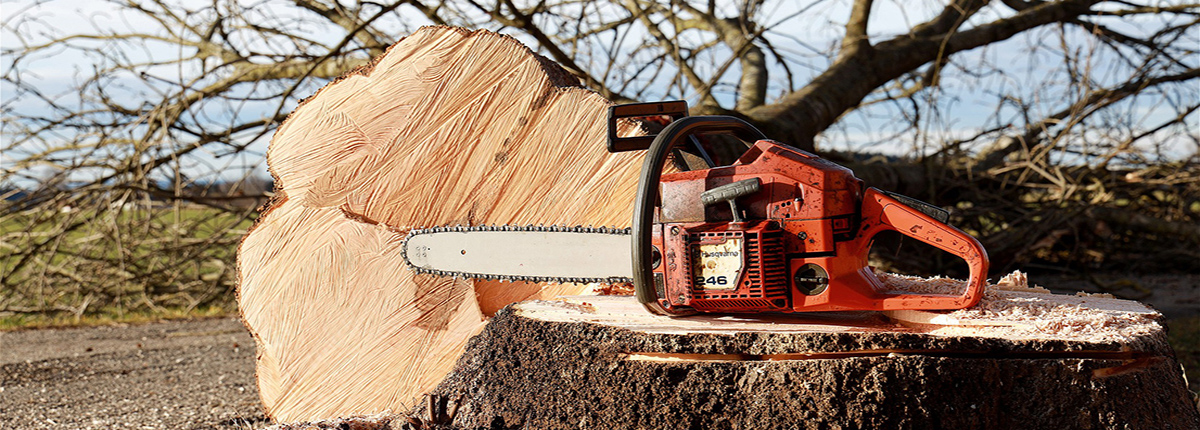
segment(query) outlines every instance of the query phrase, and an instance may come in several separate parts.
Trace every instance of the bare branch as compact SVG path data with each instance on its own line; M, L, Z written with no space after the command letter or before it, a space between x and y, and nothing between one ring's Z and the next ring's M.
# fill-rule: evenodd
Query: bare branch
M1154 86L1200 78L1200 68L1193 68L1180 73L1153 77L1145 77L1128 82L1116 88L1102 88L1094 90L1066 108L1048 116L1044 119L1028 125L1019 137L1002 139L994 146L979 154L974 165L976 169L989 169L1000 165L1006 156L1022 149L1031 149L1039 140L1038 136L1056 124L1070 117L1076 122L1106 106L1108 106ZM1183 115L1178 120L1182 121Z
M873 0L856 0L853 5L849 19L845 27L845 35L842 40L840 56L847 56L854 55L861 50L870 49L870 44L867 31Z

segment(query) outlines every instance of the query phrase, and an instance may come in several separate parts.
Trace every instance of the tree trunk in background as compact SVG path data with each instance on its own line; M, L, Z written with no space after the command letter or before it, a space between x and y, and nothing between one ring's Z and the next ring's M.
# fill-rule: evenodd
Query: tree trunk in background
M241 244L239 304L243 318L258 342L258 382L268 414L277 420L290 421L409 409L413 400L438 383L459 356L468 338L480 332L487 318L503 306L517 301L591 292L588 285L483 282L412 274L401 256L403 238L409 229L459 225L583 225L627 227L642 154L605 151L607 100L578 86L574 77L505 35L444 28L424 28L393 46L371 66L329 84L298 107L276 133L268 151L268 164L276 180L278 196ZM622 132L635 132L627 123Z
M795 429L862 428L1129 428L1192 429L1200 425L1200 418L1155 312L1135 302L1093 297L1057 296L1021 288L1011 291L991 287L981 307L950 313L921 312L893 314L890 319L874 312L762 316L704 316L674 319L649 315L630 297L601 296L518 303L498 314L479 337L472 340L456 368L435 391L436 398L448 403L453 428L650 428L673 429L714 428ZM946 281L887 277L884 282L922 288ZM427 406L413 412L416 417L430 417Z

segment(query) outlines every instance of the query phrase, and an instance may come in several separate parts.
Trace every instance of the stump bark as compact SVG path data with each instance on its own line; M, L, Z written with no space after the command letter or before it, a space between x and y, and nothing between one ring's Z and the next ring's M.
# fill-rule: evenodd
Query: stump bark
M703 429L954 428L987 429L1040 428L1079 428L1200 429L1200 417L1154 312L1135 303L1095 297L1066 297L1023 291L993 291L991 300L993 309L1006 308L1007 316L993 315L988 325L964 322L983 310L959 312L956 325L914 323L871 312L810 315L661 317L648 314L629 297L578 297L555 301L526 301L503 309L470 344L452 372L433 393L458 405L452 424L458 428L624 428Z

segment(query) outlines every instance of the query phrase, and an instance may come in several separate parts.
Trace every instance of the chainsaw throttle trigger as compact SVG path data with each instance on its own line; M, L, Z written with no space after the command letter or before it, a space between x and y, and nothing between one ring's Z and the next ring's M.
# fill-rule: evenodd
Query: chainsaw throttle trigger
M701 193L700 197L701 201L704 206L709 206L723 201L727 201L733 216L733 222L744 222L738 209L736 202L737 198L757 193L761 188L761 182L759 178L750 178L719 186Z

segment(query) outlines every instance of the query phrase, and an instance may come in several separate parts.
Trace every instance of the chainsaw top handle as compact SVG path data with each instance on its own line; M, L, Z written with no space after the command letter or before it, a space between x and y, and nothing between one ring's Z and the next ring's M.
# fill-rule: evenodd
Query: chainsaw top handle
M690 136L700 134L729 133L744 141L753 142L767 138L764 134L752 125L738 118L727 116L690 116L673 121L654 138L647 151L639 179L632 222L632 244L633 282L637 299L651 312L656 314L681 316L696 313L692 309L684 308L668 311L661 303L656 291L652 265L653 259L652 234L654 212L659 200L659 186L663 168L672 149Z

